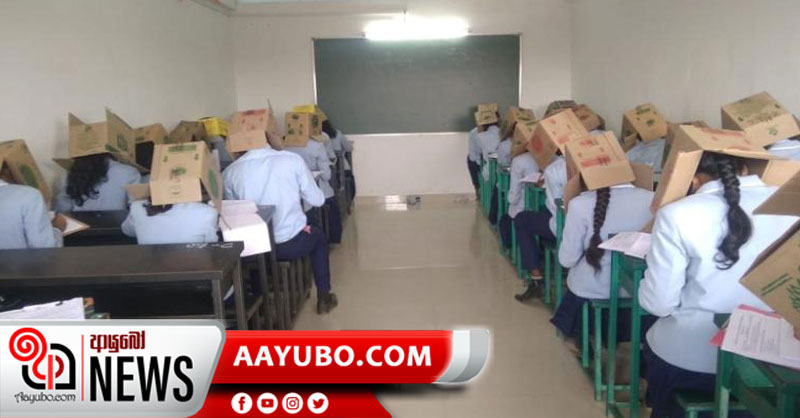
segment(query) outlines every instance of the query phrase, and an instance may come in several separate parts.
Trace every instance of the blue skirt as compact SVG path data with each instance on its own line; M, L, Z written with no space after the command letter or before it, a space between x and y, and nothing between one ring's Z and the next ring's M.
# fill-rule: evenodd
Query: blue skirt
M579 340L582 334L582 308L585 303L590 303L591 299L584 298L576 295L568 289L567 289L558 308L550 322L564 335L567 337ZM620 308L618 311L617 324L617 342L622 342L629 341L631 332L630 312L630 308ZM607 338L607 330L609 319L608 310L604 310L601 319L601 323L604 343ZM590 333L594 333L594 310L589 308L589 329ZM649 321L643 321L644 324Z

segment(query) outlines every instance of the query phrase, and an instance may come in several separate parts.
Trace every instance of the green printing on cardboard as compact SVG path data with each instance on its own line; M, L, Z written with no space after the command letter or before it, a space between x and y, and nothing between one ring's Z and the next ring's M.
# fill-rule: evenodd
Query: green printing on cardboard
M190 144L186 143L187 144L179 144L168 147L168 152L177 152L196 151L197 147L197 145Z
M293 120L297 120L299 119L299 115L297 114L292 114L292 116L291 116Z
M636 110L636 115L641 115L646 113L650 113L651 109L648 107L637 107Z
M765 284L761 289L761 295L765 296L782 287L793 278L786 273L784 273L776 279L770 282Z
M788 286L789 297L792 303L793 308L800 313L800 279L796 279L795 283Z
M208 174L210 191L213 197L217 197L219 193L219 187L216 175L214 171L213 170L209 170Z
M779 132L776 126L771 126L769 129L769 135L774 136L776 136Z
M117 145L121 151L129 152L128 144L126 139L124 135L120 134L116 134L116 138Z
M35 188L39 188L38 180L36 175L31 167L24 164L19 167L20 173L22 176L24 183L30 186Z
M649 127L653 126L656 122L655 119L648 119L646 122L647 126Z
M174 167L170 172L170 179L173 180L187 173L187 171L185 167Z

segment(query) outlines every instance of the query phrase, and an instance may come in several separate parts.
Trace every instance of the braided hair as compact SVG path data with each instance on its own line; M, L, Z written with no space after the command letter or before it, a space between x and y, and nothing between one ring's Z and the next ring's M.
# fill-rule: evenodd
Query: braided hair
M589 248L585 252L585 258L588 264L593 267L596 273L600 271L601 267L601 260L605 251L598 246L603 242L600 233L601 229L605 222L610 199L610 189L606 187L596 190L596 201L594 209L593 228L593 235L591 236Z
M67 194L77 206L82 206L85 202L98 196L97 186L107 180L107 176L110 155L103 153L74 158L74 162L68 174L67 179L66 190Z
M748 215L740 206L741 195L738 175L743 162L740 158L719 154L706 152L701 159L697 172L705 174L715 179L720 180L723 186L723 197L728 205L727 219L728 225L728 231L718 247L719 252L715 257L718 269L727 270L737 263L740 257L739 250L752 237L752 224Z

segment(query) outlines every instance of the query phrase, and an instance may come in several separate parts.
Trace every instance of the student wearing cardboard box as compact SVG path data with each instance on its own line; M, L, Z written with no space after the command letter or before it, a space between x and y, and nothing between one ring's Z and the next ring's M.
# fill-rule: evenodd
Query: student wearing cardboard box
M328 234L328 241L332 243L340 243L342 235L342 222L338 204L335 198L335 193L330 184L332 175L331 164L325 147L323 143L320 116L316 114L291 112L286 114L287 135L284 140L285 150L296 154L302 157L311 172L319 172L317 183L324 194L329 227Z
M501 141L499 123L499 114L495 111L486 110L476 112L474 116L478 127L478 131L476 135L478 145L483 161L488 162L491 154L496 154ZM498 208L496 183L488 186L492 188L489 221L494 225L497 221L497 212ZM491 178L489 164L485 163L481 174L485 183Z
M121 226L123 233L131 237L135 237L139 245L218 242L218 215L217 211L222 197L222 178L204 141L183 144L159 145L154 146L154 161L150 183L130 187L129 193L133 199L128 216ZM214 207L203 202L207 200L213 201Z
M540 171L532 155L527 150L527 138L526 134L536 123L533 113L530 109L516 108L511 107L502 125L503 136L508 137L501 144L508 143L510 163L509 188L507 199L508 203L507 213L502 215L498 221L499 229L505 248L511 247L512 222L518 213L524 210L525 202L525 185L521 180L530 175ZM517 125L523 125L518 132ZM502 151L498 149L498 156Z
M611 274L611 254L598 246L613 234L629 231L638 231L648 224L652 217L650 207L653 198L652 185L652 170L645 166L633 166L627 159L615 136L609 131L603 135L590 137L566 144L566 150L570 180L565 187L564 198L567 209L559 257L560 264L569 270L567 285L568 289L551 321L568 338L579 338L582 307L592 299L608 299Z
M657 109L650 103L640 105L624 113L622 125L622 136L624 148L627 152L628 159L632 162L651 166L657 178L661 175L668 125Z
M343 134L341 130L335 128L328 118L322 122L322 130L331 138L331 142L335 154L338 158L342 158L345 171L345 179L350 185L352 195L348 196L348 198L351 202L354 198L356 193L356 186L352 168L349 161L345 158L345 154L353 152L353 143Z
M228 199L253 201L260 205L273 205L276 209L272 222L276 246L275 251L278 260L290 260L310 256L317 292L317 310L319 314L327 313L338 305L338 298L331 291L331 281L327 239L321 229L315 226L309 226L300 201L304 201L317 208L324 204L325 198L304 161L299 155L286 151L278 151L269 146L267 139L266 123L260 123L256 117L253 123L232 124L228 140L228 149L233 152L246 152L222 172L225 187L224 196ZM240 118L235 114L233 120Z
M121 119L109 110L106 110L106 122L86 124L73 115L69 114L69 159L56 159L59 164L68 169L68 173L62 184L62 188L54 203L57 212L125 210L128 203L127 186L141 182L140 170L135 167L135 146L134 131Z
M754 210L776 192L776 188L768 185L788 176L786 170L797 171L784 161L770 161L773 157L743 132L680 126L654 201L654 207L659 208L652 231L651 249L647 256L648 267L639 291L641 307L659 318L646 334L645 355L648 385L647 399L653 410L652 417L682 417L683 413L673 396L674 391L684 389L707 392L713 395L717 362L717 348L708 343L718 329L714 323L714 314L731 312L741 304L769 309L739 282L760 254L785 233L799 218L792 216L754 215ZM684 197L690 188L690 196Z
M721 111L722 129L740 130L746 132L752 141L767 148L772 154L793 160L800 160L800 121L785 108L767 92L762 92L722 106Z

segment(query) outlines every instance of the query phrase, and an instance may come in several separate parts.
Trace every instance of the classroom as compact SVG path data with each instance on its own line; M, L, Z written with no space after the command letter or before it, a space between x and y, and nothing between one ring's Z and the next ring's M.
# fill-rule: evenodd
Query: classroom
M395 417L800 417L800 139L800 1L789 0L0 0L0 298L0 322L18 320L201 319L217 321L224 330L330 331L355 330L487 330L489 357L479 375L463 386L387 385L373 387L380 404Z

